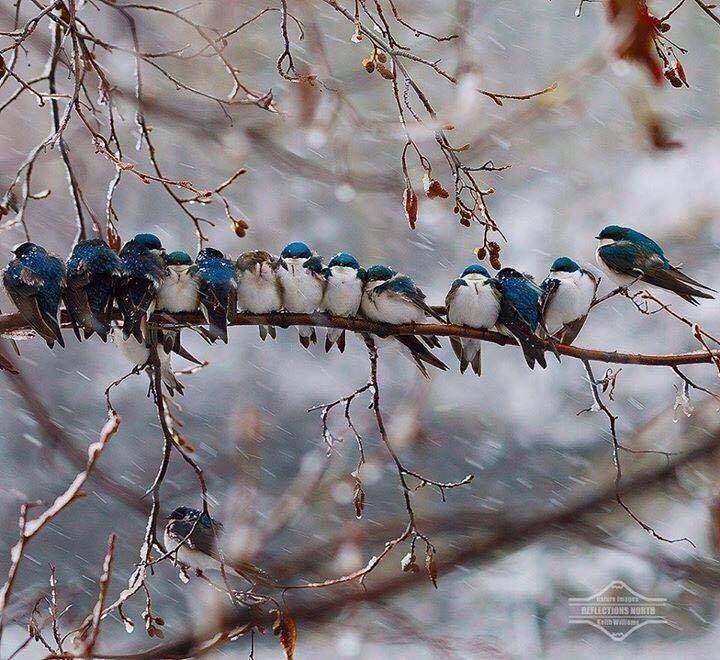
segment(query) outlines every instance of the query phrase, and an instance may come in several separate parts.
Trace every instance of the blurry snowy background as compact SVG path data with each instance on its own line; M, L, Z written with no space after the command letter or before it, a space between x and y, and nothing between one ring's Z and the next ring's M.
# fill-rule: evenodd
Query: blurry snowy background
M445 121L454 123L453 142L474 145L463 157L513 166L486 181L497 190L488 203L507 240L501 260L542 279L555 256L566 255L593 267L594 235L612 221L651 234L694 277L718 289L720 220L720 42L717 27L690 2L673 19L672 39L690 51L682 60L691 88L652 87L636 67L611 62L587 71L608 49L602 6L586 3L578 19L575 1L497 0L465 3L465 39L441 44L407 33L406 41L460 77L457 87L420 67L413 68ZM369 46L350 43L351 25L323 3L297 3L296 12L306 24L306 41L292 44L295 58L350 98L361 117L349 115L330 134L324 129L334 108L333 93L317 85L309 122L300 90L277 76L275 61L281 50L277 14L270 14L227 46L256 90L272 88L281 115L242 107L230 124L215 104L176 94L159 75L145 74L149 99L172 92L178 116L156 120L148 113L167 174L210 187L240 166L249 169L226 193L235 212L251 224L246 238L235 237L218 208L210 243L232 254L257 247L276 252L289 240L305 240L326 258L344 249L366 264L384 262L413 276L434 304L441 304L451 281L473 259L473 248L483 242L481 227L461 228L447 201L421 199L417 231L410 232L402 213L401 136L388 83L359 64ZM717 585L667 566L715 560L712 512L718 486L716 462L683 471L674 482L628 499L638 514L666 537L689 536L698 547L657 542L615 506L604 507L585 520L600 536L552 530L528 546L441 575L438 592L428 583L333 617L313 628L300 625L297 655L302 658L439 657L600 657L712 655L720 641ZM425 383L408 362L390 352L382 355L380 379L391 439L410 467L445 481L474 472L477 479L442 502L429 488L415 496L421 521L426 515L440 557L460 537L493 531L493 522L554 509L615 477L606 419L598 414L575 415L592 404L581 363L568 359L531 373L517 349L485 345L482 379L460 375L448 346L441 353L453 369ZM306 409L350 392L368 378L364 345L353 338L344 355L300 348L295 330L280 331L278 341L261 343L254 328L233 328L229 345L208 346L187 332L190 351L212 364L184 378L183 429L206 473L217 516L229 522L253 512L263 522L292 478L325 462L318 415ZM262 553L261 562L279 564L301 546L318 548L300 575L312 580L355 569L379 549L404 518L394 470L379 447L369 414L360 403L358 419L373 457L363 473L368 500L362 521L356 521L351 502L356 449L349 439L330 460L326 487ZM119 593L133 567L143 532L143 514L115 499L94 481L87 494L29 546L21 580L13 593L20 607L47 587L48 561L56 562L62 598L81 618L90 608L108 532L120 534L110 593ZM103 390L129 368L113 347L95 340L79 345L68 335L68 349L51 352L39 341L24 342L18 365L32 382L57 425L81 448L97 435L105 417ZM53 499L77 471L50 446L27 405L3 379L0 410L0 573L6 570L21 501ZM679 451L720 430L717 406L696 396L694 416L672 423L678 377L669 369L625 366L613 402L624 444L634 448ZM145 379L133 378L112 396L124 422L101 460L105 471L141 497L160 458L161 437ZM647 626L618 645L593 628L568 625L567 597L594 594L615 578L648 596L668 598L673 626ZM688 330L665 315L643 316L621 298L598 308L576 342L581 346L647 352L678 352L697 348ZM123 239L140 230L158 233L168 249L196 250L192 227L162 188L126 176L115 197ZM49 200L32 202L26 215L34 239L61 255L71 251L73 218L57 153L38 165L36 186L53 189ZM0 134L0 188L9 184L19 163L48 129L48 112L28 96L3 113ZM208 594L199 584L183 585L172 566L161 565L151 583L156 607L166 619L166 637L184 632ZM78 122L67 128L74 161L91 206L103 215L106 185L114 170L91 147ZM437 34L458 31L458 6L445 0L399 1L405 19ZM195 481L188 468L174 457L162 496L166 513L179 504L200 505ZM266 5L205 0L192 15L222 29L236 24ZM634 107L649 103L665 118L668 132L684 146L671 151L651 151ZM157 18L143 15L138 25L145 50L192 42L191 29L159 35ZM103 650L151 646L138 625L130 641L118 620L109 620L100 635ZM542 88L558 79L561 87L551 96L499 107L475 88L517 94ZM110 42L131 45L124 22L95 16L88 5L87 17ZM675 307L715 333L720 302L711 300L694 310L681 301ZM433 173L451 187L430 131L413 134L437 159ZM0 234L1 266L22 235L15 229ZM689 376L713 388L718 377L708 366L686 368ZM267 633L256 657L278 657L276 641ZM249 650L241 638L216 654L238 658ZM17 626L6 631L3 650L12 649L26 634ZM401 550L369 581L398 572ZM333 71L316 66L318 33ZM664 457L625 455L624 464L655 464ZM115 53L126 64L124 86L133 89L133 58ZM280 149L322 168L322 173L287 161ZM207 82L196 66L184 75ZM652 2L660 14L674 3ZM124 130L133 131L130 104ZM126 154L146 166L145 155ZM39 646L24 657L41 657Z

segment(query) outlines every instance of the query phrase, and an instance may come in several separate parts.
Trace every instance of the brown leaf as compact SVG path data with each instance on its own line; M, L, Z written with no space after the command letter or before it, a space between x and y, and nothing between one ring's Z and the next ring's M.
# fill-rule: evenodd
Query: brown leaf
M424 190L427 197L431 199L438 197L445 199L450 195L437 179L431 178L430 172L426 171L423 180Z
M428 547L426 550L425 563L425 568L427 573L433 584L436 589L438 588L437 582L438 572L437 565L435 559L435 553L432 548Z
M286 606L279 610L277 609L270 610L270 614L275 614L277 617L273 623L273 632L278 638L284 652L286 660L293 660L297 637L296 625Z
M112 223L108 223L107 228L107 238L108 244L113 251L119 252L122 242L121 238L119 234Z
M356 516L359 520L362 516L364 506L365 498L365 494L360 481L356 481L353 497L353 503L355 508Z
M675 87L678 88L684 86L689 87L682 65L676 57L674 59L667 62L663 70L664 77Z
M378 73L384 78L388 80L394 80L395 76L393 70L389 68L382 63L377 61L376 66Z
M367 73L373 73L375 69L375 63L374 59L370 56L363 59L362 64L365 69Z
M407 221L411 229L414 230L417 222L418 198L413 188L409 186L404 189L403 200L403 205Z
M416 557L411 551L402 558L401 563L401 570L404 572L411 572L416 573L420 571L419 567L416 562Z

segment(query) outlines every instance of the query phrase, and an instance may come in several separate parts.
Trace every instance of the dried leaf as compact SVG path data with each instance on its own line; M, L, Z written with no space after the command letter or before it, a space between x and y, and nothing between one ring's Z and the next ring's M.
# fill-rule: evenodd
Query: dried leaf
M278 638L284 652L286 660L293 660L297 637L296 625L286 606L279 610L277 609L270 610L270 613L275 615L276 619L273 623L273 632Z
M409 186L404 189L403 200L403 205L406 217L410 228L414 230L417 222L418 199L416 194L412 187Z
M365 494L360 481L356 481L353 497L353 503L355 508L356 516L359 520L362 516L364 506L365 498Z
M362 64L365 69L367 73L373 73L375 70L375 63L374 59L370 56L363 59Z
M392 69L387 67L382 62L376 62L376 68L379 74L384 78L388 80L394 80L395 75Z
M402 558L401 563L401 568L403 572L411 572L416 573L420 571L419 567L416 562L416 557L411 551Z
M436 589L438 588L437 582L438 572L437 565L435 559L435 553L432 548L428 547L426 550L425 563L425 568L427 573L433 584Z
M426 170L423 180L424 190L427 197L431 199L438 197L445 199L450 195L437 179L432 178L430 172Z
M119 234L112 223L108 223L107 228L107 241L110 248L116 252L119 252L122 242L121 238Z
M683 67L677 58L674 59L667 62L663 70L664 77L675 87L678 88L684 86L689 87Z

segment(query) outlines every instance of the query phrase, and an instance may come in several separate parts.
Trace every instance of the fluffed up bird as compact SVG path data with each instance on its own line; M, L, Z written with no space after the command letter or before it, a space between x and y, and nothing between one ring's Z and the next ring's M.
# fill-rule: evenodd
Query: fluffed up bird
M221 571L224 567L226 571L231 570L252 584L261 584L267 586L276 586L271 577L262 569L247 561L234 560L221 552L224 533L223 525L205 513L190 507L182 506L175 509L170 515L164 531L164 541L165 549L176 562L196 570L203 571L212 570Z
M123 318L123 334L126 339L132 334L139 343L147 340L146 333L147 320L156 307L156 297L166 273L166 268L163 256L164 251L160 239L152 234L140 233L123 246L119 254L122 264L122 272L117 291L117 299Z
M321 309L335 316L352 317L358 313L363 293L363 278L364 272L355 258L347 252L341 252L332 257L324 272L326 283ZM339 351L343 353L346 345L345 330L337 328L327 328L325 347L326 352L329 352L333 345L337 345Z
M549 274L540 286L543 291L542 305L542 315L548 335L554 340L566 345L571 344L577 336L584 324L595 296L599 281L593 273L581 267L568 257L558 257L552 265Z
M209 333L212 341L218 338L227 344L228 340L227 327L228 321L232 319L237 307L237 284L235 278L235 268L233 262L225 258L223 253L213 248L203 248L198 254L196 259L197 277L199 284L199 297L200 307L209 325Z
M177 379L173 371L171 362L170 349L158 336L154 330L150 332L147 339L139 341L131 334L127 338L119 328L113 328L111 332L112 341L126 358L134 367L150 369L151 350L156 346L161 380L172 397L177 390L180 395L184 394L184 387Z
M512 336L517 340L523 351L528 366L533 370L536 362L543 368L548 367L544 354L547 347L545 342L535 334L540 322L540 298L541 290L529 277L512 268L504 268L497 273L496 279L501 296L500 311L497 324L500 331Z
M12 249L15 257L3 271L3 284L8 294L25 320L46 342L49 348L53 348L55 341L64 347L64 342L58 320L58 311L66 280L65 266L60 259L50 254L43 248L31 242L25 242Z
M424 303L425 296L407 275L398 275L393 269L383 265L373 265L366 269L364 276L364 288L360 308L364 316L375 321L392 324L422 323L429 314L444 322L443 319ZM393 343L400 348L401 353L412 360L424 377L429 378L425 363L442 370L447 370L447 365L438 358L414 335L399 335L382 339L386 343ZM423 337L421 338L432 348L440 345L436 337Z
M321 257L314 254L304 242L295 241L287 244L283 249L280 256L278 274L282 289L283 301L283 308L289 313L311 314L319 308L322 302L325 284L322 261ZM315 328L311 326L298 326L299 339L302 345L306 348L317 341Z
M482 329L490 329L494 327L499 317L501 295L494 281L486 269L481 264L472 264L465 268L460 277L454 280L445 301L448 323ZM477 376L481 376L481 353L482 341L477 339L456 337L450 337L451 345L460 363L460 372L464 373L469 364Z
M679 268L671 264L658 244L643 234L630 228L611 225L604 228L596 238L601 241L596 253L597 262L604 271L621 285L627 285L637 280L673 292L682 298L695 305L699 304L695 298L714 299L707 291L717 292L684 274Z
M280 311L282 304L282 291L278 275L279 262L277 258L268 252L260 250L245 251L238 257L235 265L236 271L238 306L239 310L255 314L267 314ZM258 325L260 337L264 342L268 334L275 340L276 331L274 326Z
M119 257L103 239L96 238L80 241L75 245L67 262L67 287L64 295L65 303L78 339L82 328L86 340L95 332L105 341L110 330L114 297L122 272L122 263Z
M199 304L199 284L196 274L197 270L190 255L180 250L165 255L165 262L167 269L166 275L158 291L156 307L157 310L172 313L193 312L198 310Z

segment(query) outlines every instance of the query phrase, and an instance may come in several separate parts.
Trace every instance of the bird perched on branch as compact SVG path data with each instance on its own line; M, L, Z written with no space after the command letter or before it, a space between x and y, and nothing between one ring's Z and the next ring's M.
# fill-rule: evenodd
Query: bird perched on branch
M604 228L596 238L601 241L596 253L596 259L601 268L620 284L624 286L639 280L648 284L673 292L685 300L695 305L699 304L696 298L711 299L715 297L706 291L716 291L684 274L679 268L671 264L658 244L643 234L630 228L611 225Z
M237 259L235 266L235 273L237 284L238 310L256 314L266 314L279 311L282 306L282 291L278 275L279 260L268 252L260 250L243 252ZM268 334L275 340L276 331L274 326L258 325L260 337L264 342Z
M472 264L465 268L460 277L454 280L445 300L448 323L483 329L489 329L495 326L500 312L500 291L486 269L481 264ZM481 340L469 338L450 337L450 343L460 362L460 372L464 373L469 364L477 376L481 376Z
M204 248L199 252L195 262L196 274L199 285L199 299L200 307L208 323L211 340L220 339L227 344L228 340L227 327L228 321L232 319L237 307L237 284L235 278L235 267L232 261L226 259L221 251L213 248Z
M110 331L114 294L119 282L123 266L119 256L103 239L96 238L80 241L75 245L67 262L67 286L64 296L65 301L76 335L80 340L80 329L83 329L85 338L89 338L95 331L103 341L107 341L107 336Z
M261 584L267 586L275 586L274 581L265 571L251 563L243 560L239 561L223 555L221 550L224 531L222 524L205 513L190 507L182 506L175 509L170 515L164 531L164 544L166 550L174 560L181 564L200 571L213 570L221 571L224 567L227 572L232 571L252 584Z
M122 247L119 254L122 264L122 273L118 284L117 299L123 318L123 334L126 339L132 334L138 342L146 341L147 320L156 307L156 296L166 274L163 248L160 239L153 234L139 233Z
M533 370L536 362L543 368L547 367L544 353L547 348L546 343L535 334L541 320L540 305L540 298L542 291L532 280L529 276L523 274L512 268L503 268L497 274L496 278L498 288L501 294L500 312L498 319L498 329L506 334L513 336L521 346L528 366Z
M362 300L364 271L360 267L358 262L351 254L344 252L339 252L329 261L324 273L326 284L322 305L323 310L335 316L350 317L356 316ZM345 330L336 328L327 328L325 347L326 352L329 352L333 345L337 345L339 351L343 353L345 349Z
M408 276L399 274L391 268L383 265L373 265L366 269L364 276L364 288L360 308L364 316L375 321L392 324L421 323L430 315L444 322L444 319L437 314L424 302L425 296ZM413 335L399 335L392 337L384 338L384 342L399 342L401 353L410 358L425 377L429 378L425 363L442 370L447 370L447 366L426 347L419 338ZM439 347L440 343L435 336L422 336L422 340L431 347Z
M156 309L160 311L166 311L171 313L192 312L197 311L199 306L199 283L197 277L197 268L194 264L190 255L183 251L179 250L165 255L165 262L167 269L166 275L158 291Z
M3 271L3 284L8 294L29 326L45 339L48 347L52 349L55 343L65 346L58 320L58 310L66 283L66 270L62 261L57 257L48 253L45 249L31 242L24 242L13 249L14 258Z
M599 282L598 278L590 271L582 268L568 257L558 257L552 265L549 274L540 286L543 291L542 302L542 314L548 334L554 340L567 345L571 344L583 327L596 293Z
M296 241L287 244L283 249L280 255L278 274L282 289L283 307L286 311L293 313L311 314L319 308L323 298L325 282L321 257L313 253L309 247L303 242ZM310 343L317 343L315 328L311 326L298 326L299 339L304 348L308 348Z

